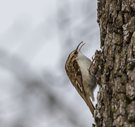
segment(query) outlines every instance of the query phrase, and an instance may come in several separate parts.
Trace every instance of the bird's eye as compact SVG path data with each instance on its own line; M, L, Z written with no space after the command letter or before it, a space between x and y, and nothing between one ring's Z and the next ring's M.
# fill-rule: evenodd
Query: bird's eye
M75 51L74 54L77 54L79 52Z

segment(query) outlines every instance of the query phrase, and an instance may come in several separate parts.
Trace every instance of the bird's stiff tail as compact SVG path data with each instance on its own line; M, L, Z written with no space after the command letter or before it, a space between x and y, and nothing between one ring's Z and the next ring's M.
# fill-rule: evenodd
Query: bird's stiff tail
M89 97L87 97L86 96L85 101L91 112L94 117L94 112L95 108Z

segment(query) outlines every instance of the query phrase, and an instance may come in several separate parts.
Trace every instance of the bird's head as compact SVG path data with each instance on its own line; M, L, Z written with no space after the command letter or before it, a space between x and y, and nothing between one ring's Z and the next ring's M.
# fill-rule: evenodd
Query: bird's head
M68 66L70 64L68 63L73 63L73 61L75 61L78 56L78 54L79 54L81 49L85 43L82 42L84 41L80 42L77 46L76 49L71 52L68 57L65 65Z
M69 55L69 57L74 57L72 56L77 57L78 55L78 54L83 46L84 46L85 42L84 44L83 41L81 42L77 45L76 49L72 51Z

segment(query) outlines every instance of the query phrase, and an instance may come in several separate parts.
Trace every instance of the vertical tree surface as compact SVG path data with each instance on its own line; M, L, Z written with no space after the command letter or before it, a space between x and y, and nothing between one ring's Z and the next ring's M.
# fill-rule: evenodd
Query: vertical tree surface
M96 107L95 115L95 119L97 127L135 127L135 0L98 0L98 21L100 29L101 45L101 51L96 51L95 58L93 64L91 68L91 72L95 74L97 79L97 83L98 83L100 87L98 95L98 103Z

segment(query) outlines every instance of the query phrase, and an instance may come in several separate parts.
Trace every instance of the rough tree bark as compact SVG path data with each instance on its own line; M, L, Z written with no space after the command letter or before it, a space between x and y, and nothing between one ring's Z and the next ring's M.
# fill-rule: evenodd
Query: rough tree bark
M98 21L100 29L101 41L101 51L97 51L95 54L95 58L92 67L91 71L96 75L97 79L97 83L99 84L100 88L98 95L98 103L96 107L95 116L96 127L135 127L135 0L98 0Z

